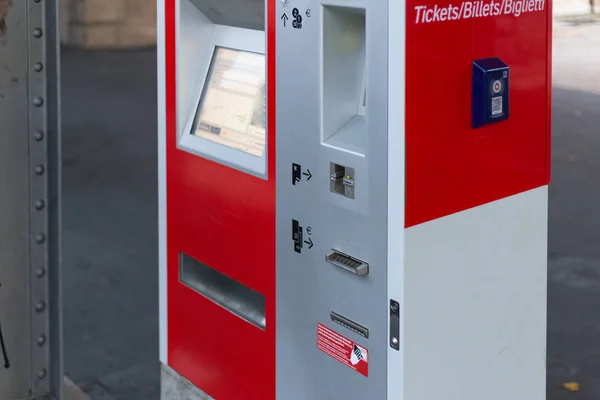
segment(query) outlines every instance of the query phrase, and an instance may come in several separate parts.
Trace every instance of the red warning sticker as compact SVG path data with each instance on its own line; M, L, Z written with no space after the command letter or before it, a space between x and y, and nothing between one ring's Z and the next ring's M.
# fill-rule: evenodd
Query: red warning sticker
M327 354L347 366L368 378L368 350L334 331L319 323L317 324L317 346L319 350Z

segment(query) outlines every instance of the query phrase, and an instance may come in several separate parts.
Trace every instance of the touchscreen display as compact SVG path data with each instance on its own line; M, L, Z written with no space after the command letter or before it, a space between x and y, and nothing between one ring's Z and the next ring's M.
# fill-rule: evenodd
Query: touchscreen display
M265 117L266 96L265 87L265 56L261 54L220 47L216 47L204 87L195 126L192 133L193 135L239 150L257 157L262 157L265 149L266 122Z

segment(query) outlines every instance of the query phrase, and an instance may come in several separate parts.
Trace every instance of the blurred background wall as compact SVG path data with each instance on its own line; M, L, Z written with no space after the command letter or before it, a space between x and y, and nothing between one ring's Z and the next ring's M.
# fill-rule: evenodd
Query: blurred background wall
M76 47L114 49L152 46L156 44L156 0L61 0L61 32L63 44ZM554 15L558 17L581 15L593 12L600 13L600 0L553 0Z
M153 46L156 42L156 0L61 0L61 34L63 44L72 46L90 48L127 48Z
M584 14L592 12L600 13L600 0L553 0L553 14L556 16L572 16Z

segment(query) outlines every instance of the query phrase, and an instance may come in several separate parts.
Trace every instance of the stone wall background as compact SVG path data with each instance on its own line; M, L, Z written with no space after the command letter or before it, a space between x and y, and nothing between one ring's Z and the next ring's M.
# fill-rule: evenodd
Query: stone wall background
M61 15L60 19L62 42L67 45L90 48L126 48L152 46L156 44L156 0L60 0Z
M67 45L89 48L129 48L151 46L156 44L156 0L59 0L61 7L61 30L62 42ZM554 4L554 16L584 15L590 13L590 3L594 2L596 14L600 14L600 0L552 0Z

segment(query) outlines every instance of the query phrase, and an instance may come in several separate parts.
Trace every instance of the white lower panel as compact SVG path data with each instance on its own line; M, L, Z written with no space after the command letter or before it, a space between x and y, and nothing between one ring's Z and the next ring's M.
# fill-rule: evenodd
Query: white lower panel
M410 228L405 231L404 323L402 329L404 337L404 400L545 400L546 355L547 221L548 189L543 187Z

